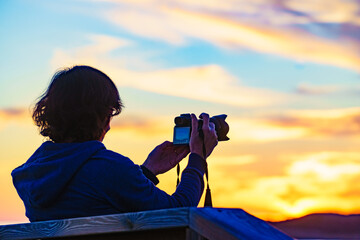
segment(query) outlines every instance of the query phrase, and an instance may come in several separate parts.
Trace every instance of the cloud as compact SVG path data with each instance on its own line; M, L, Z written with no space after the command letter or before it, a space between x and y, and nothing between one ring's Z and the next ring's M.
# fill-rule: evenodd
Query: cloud
M146 116L142 114L131 114L133 113L128 114L124 113L119 117L115 117L111 122L111 129L117 131L122 131L120 132L128 131L136 134L145 138L147 137L160 136L165 136L168 132L172 131L173 126L173 122L168 120L170 119L166 117L152 116Z
M271 175L259 175L257 169L250 170L244 168L244 166L228 171L221 172L222 169L218 166L210 172L212 177L223 180L212 185L214 198L219 206L225 205L234 207L239 206L264 219L281 220L293 217L299 217L312 212L336 212L345 214L353 212L359 211L358 202L360 199L358 183L360 172L360 152L355 151L343 152L328 151L324 152L316 152L305 154L283 154L277 158L282 160L282 166L284 166L284 172ZM257 157L259 164L264 164L265 160L261 160ZM248 164L258 164L254 162Z
M249 155L240 155L224 156L220 156L216 157L219 159L214 159L213 162L214 162L213 165L220 166L230 165L232 167L236 166L240 166L250 164L255 162L258 161L257 156L248 154Z
M306 14L309 18L313 19L313 21L325 23L349 23L360 26L360 18L359 14L360 10L359 1L355 0L345 0L347 1L339 0L310 0L302 1L290 0L283 3L288 9Z
M69 66L79 64L79 62L85 62L91 65L97 65L102 60L98 58L104 53L110 52L115 49L122 48L129 46L133 43L127 40L122 38L118 38L106 35L96 34L87 35L87 40L91 41L89 44L71 50L72 54L69 54L61 49L55 49L51 60L51 64L54 69L56 69L60 66ZM75 60L73 56L76 56L76 60Z
M230 127L229 136L232 142L244 144L254 144L284 141L287 140L295 140L325 139L329 140L341 137L352 139L360 138L360 108L351 108L324 110L289 110L266 112L259 114L243 116L239 117L230 115L227 121Z
M345 200L342 196L352 193L360 189L354 187L357 183L360 173L360 164L358 160L360 157L360 152L332 152L328 151L308 154L292 155L284 156L287 160L292 162L287 169L287 176L283 181L289 183L289 188L283 194L285 202L293 198L292 193L297 192L299 198L294 203L289 202L289 210L296 210L295 206L300 204L304 201L308 201L309 205L303 207L311 211L345 211L358 210L358 206L353 204L360 199L360 195L354 196L350 199ZM343 207L347 200L349 205ZM339 209L337 204L343 205Z
M151 92L197 100L208 102L219 103L233 106L244 107L257 107L283 103L282 102L289 97L282 93L258 88L254 88L240 85L235 77L231 75L218 65L208 65L204 66L199 66L182 68L168 69L150 72L133 72L125 70L120 70L116 68L112 69L111 73L115 78L115 82L120 86L127 86Z
M273 117L269 117L267 121L271 125L275 126L280 127L285 130L288 129L303 129L305 134L306 135L311 136L334 137L339 136L360 137L360 108L349 108L347 109L319 110L305 110L291 111L281 116Z
M181 45L192 39L198 39L209 42L217 46L233 49L248 49L262 53L277 55L299 61L313 62L347 68L359 71L360 60L358 40L348 37L344 38L340 37L341 41L319 37L299 27L282 27L272 24L270 20L279 16L283 17L291 26L290 12L295 13L294 9L301 8L305 16L309 13L304 10L310 10L311 4L300 6L290 3L280 9L275 3L267 4L263 1L259 1L255 4L240 2L244 5L248 6L247 11L252 13L247 20L242 19L243 12L237 8L237 2L224 4L215 1L212 5L203 2L192 4L188 1L183 4L179 1L174 3L146 1L124 2L117 2L121 4L111 10L104 12L102 17L112 23L136 35L170 43L170 44ZM348 10L344 13L333 6L332 10L337 12L325 18L325 10L316 14L319 19L330 20L339 16L344 16L347 12L356 10ZM268 8L272 16L259 23L253 19L261 18L262 14L266 15ZM300 19L305 17L297 17L293 14L292 18ZM341 3L336 1L335 7ZM348 9L356 5L352 4ZM215 6L221 6L218 10Z
M289 101L290 96L284 93L264 89L249 87L239 84L239 80L221 67L217 65L210 65L168 69L153 71L146 71L138 72L127 69L122 63L126 61L126 58L114 59L109 56L109 52L118 48L121 44L116 44L103 48L97 45L106 45L109 40L114 43L118 42L111 37L107 38L103 36L100 38L93 38L95 41L88 46L82 47L68 51L57 49L54 54L52 61L53 66L57 66L66 64L71 65L79 63L98 66L110 76L118 86L125 86L155 93L192 99L202 101L242 107L254 107L267 106L275 104L280 104L285 101ZM87 51L87 49L94 47L95 51Z
M336 181L339 179L345 179L351 177L355 177L360 175L360 163L358 160L360 156L360 152L321 152L313 154L302 156L292 157L295 162L289 167L288 171L290 175L294 175L307 176L311 175L320 182ZM304 188L309 192L309 187Z
M14 108L6 108L4 109L0 109L0 114L1 118L13 118L23 115L26 111L24 109Z
M206 1L176 0L159 2L155 0L137 0L131 2L131 6L142 8L157 7L161 6L166 7L174 7L196 11L217 14L227 14L229 18L240 19L244 20L252 17L251 21L266 22L272 24L276 23L287 24L287 25L313 22L315 21L325 23L346 23L359 24L359 7L358 0L312 0L298 1L294 0L280 1L256 0L257 1L238 0L218 1L220 0ZM119 0L97 0L101 2L109 2L123 6L128 4L128 2Z
M319 95L336 94L359 95L360 91L360 87L356 86L348 87L350 86L332 85L315 85L307 83L302 83L297 86L296 91L297 93L305 95Z
M28 111L24 109L20 108L7 108L3 109L0 109L0 130L4 129L7 126L11 124L27 124L31 121L28 120L31 120L31 117Z
M236 141L245 142L249 141L256 142L260 142L277 141L287 139L301 138L301 137L305 136L307 131L302 127L298 127L286 128L278 124L274 124L270 123L266 120L250 119L246 119L243 118L239 119L228 120L230 127L230 131L229 135L232 141Z

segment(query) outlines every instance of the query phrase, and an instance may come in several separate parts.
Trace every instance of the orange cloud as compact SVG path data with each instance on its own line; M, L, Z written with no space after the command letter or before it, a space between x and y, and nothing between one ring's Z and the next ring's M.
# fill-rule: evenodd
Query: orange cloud
M306 133L306 135L317 136L347 136L360 137L360 108L350 108L348 109L327 110L307 111L293 111L287 114L277 117L269 118L268 121L271 125L280 127L284 129L303 129Z
M284 172L267 176L259 174L259 170L255 168L251 172L243 166L236 168L223 170L218 163L215 169L209 169L212 179L222 179L222 181L213 182L212 187L215 202L217 206L241 207L264 219L273 220L283 220L287 218L299 217L314 212L333 212L346 214L360 211L358 204L360 200L360 189L357 184L360 174L360 164L358 160L360 157L360 152L324 152L305 154L283 154L278 158L283 159ZM262 160L257 156L260 165L271 159ZM213 163L209 162L210 167Z
M311 138L331 139L341 137L358 139L360 136L360 108L346 108L344 109L320 110L291 110L280 113L265 113L260 116L248 116L247 118L229 117L228 120L230 127L229 135L232 141L244 143L254 143L293 140L307 139Z
M169 121L169 118L165 117L160 117L156 116L154 117L150 116L146 116L142 114L123 114L119 117L115 117L111 122L111 129L118 131L129 131L135 134L146 138L148 136L163 136L172 130L173 125L174 125L172 121Z
M360 137L360 108L346 108L344 109L320 110L287 110L276 113L264 113L259 116L235 117L230 116L227 120L230 126L230 130L229 135L232 141L243 142L266 142L286 140L303 139L310 137L325 138L343 137L356 138Z
M311 175L315 178L320 182L335 181L333 180L344 179L348 178L351 176L355 177L360 175L360 164L358 160L360 156L360 152L319 152L321 153L309 154L311 155L293 156L289 158L295 161L292 165L288 170L289 174L294 175L308 176ZM332 191L335 189L327 189ZM305 188L309 190L311 188Z
M352 39L342 39L341 43L316 36L303 30L292 28L280 28L279 26L269 25L262 27L263 24L251 23L248 21L237 21L234 15L219 14L216 8L212 8L205 11L201 6L209 7L209 4L195 4L191 6L184 6L180 3L159 5L150 1L138 1L134 3L121 2L121 7L116 7L108 12L104 12L102 17L115 24L135 34L143 37L155 39L177 45L184 44L190 39L195 38L212 43L218 46L233 49L240 49L244 48L263 53L278 55L298 61L305 61L342 67L359 71L360 59L358 52L359 46L356 40ZM339 11L327 18L331 19L337 14L343 16L345 13ZM325 11L317 15L319 19L325 18ZM259 13L263 10L260 3L255 12ZM292 2L291 8L300 8L300 6L294 6ZM220 2L216 5L223 6ZM232 2L234 7L236 2ZM285 15L279 15L289 18Z
M261 142L276 141L280 140L289 139L299 138L306 135L307 130L301 127L286 128L279 124L274 124L270 123L266 120L253 119L249 118L246 119L242 118L236 119L229 119L230 131L230 137L232 141L239 141L244 142L248 141Z
M31 119L30 114L27 110L18 108L8 108L6 109L0 109L0 130L11 124L15 123L18 124L27 124Z

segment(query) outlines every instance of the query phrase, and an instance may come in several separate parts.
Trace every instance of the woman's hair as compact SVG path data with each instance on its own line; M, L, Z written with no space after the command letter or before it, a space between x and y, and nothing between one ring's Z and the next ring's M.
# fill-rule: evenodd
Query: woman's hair
M64 69L55 73L47 90L36 104L33 110L33 119L40 130L40 134L51 139L53 141L58 143L65 142L81 142L100 139L111 117L117 115L121 112L123 106L117 88L110 78L102 72L94 68L87 66L75 66L73 67Z

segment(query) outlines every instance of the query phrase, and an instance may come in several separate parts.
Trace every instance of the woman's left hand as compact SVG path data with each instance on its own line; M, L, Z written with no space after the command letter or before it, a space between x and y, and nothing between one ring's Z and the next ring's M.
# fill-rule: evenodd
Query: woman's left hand
M156 175L164 173L168 171L177 165L181 160L187 156L190 150L188 145L174 145L172 142L167 141L157 146L149 155L146 160L143 164L143 166L150 170L152 173Z

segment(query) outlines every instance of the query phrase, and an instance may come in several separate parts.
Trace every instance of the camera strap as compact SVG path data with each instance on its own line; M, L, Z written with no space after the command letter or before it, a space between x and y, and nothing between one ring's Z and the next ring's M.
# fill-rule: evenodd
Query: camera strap
M213 206L212 203L211 191L209 186L209 182L208 165L206 159L206 157L204 157L205 165L205 178L206 176L207 187L205 195L204 207L211 207ZM180 169L180 164L177 164L177 181L176 188L179 184L180 180L179 181ZM206 152L205 145L203 145L203 156L206 156Z
M205 144L203 144L203 154L205 162L205 174L207 185L206 193L205 196L204 207L211 207L213 206L212 203L211 191L209 186L209 182L208 165L206 159L206 151Z
M180 169L180 165L178 162L177 167L177 181L176 188L179 184L180 180L179 181Z

